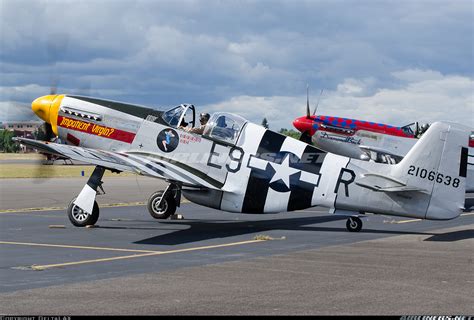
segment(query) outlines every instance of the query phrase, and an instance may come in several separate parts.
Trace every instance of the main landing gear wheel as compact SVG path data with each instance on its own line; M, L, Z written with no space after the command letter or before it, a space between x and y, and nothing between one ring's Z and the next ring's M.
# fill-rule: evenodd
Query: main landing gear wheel
M165 198L161 201L164 191L159 191L152 194L148 201L147 207L150 214L153 218L158 219L167 219L176 212L176 202L174 198L171 193Z
M69 219L74 226L79 227L84 227L88 225L94 225L98 221L99 215L99 207L96 201L94 201L93 211L92 214L89 214L73 203L77 199L74 198L69 205L67 209L67 214Z
M353 232L359 232L362 228L362 221L360 218L356 217L349 217L346 223L346 227L348 231Z

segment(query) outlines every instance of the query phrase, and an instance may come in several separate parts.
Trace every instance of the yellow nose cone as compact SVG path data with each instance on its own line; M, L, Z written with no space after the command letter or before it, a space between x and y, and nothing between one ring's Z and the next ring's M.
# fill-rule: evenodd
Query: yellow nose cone
M32 109L35 114L40 118L51 125L54 133L57 135L58 134L57 127L57 123L58 111L62 100L65 95L46 95L35 99L32 103Z
M32 109L35 114L40 118L45 121L45 122L50 123L50 111L52 102L56 96L57 95L45 95L47 96L43 96L36 99L32 102Z

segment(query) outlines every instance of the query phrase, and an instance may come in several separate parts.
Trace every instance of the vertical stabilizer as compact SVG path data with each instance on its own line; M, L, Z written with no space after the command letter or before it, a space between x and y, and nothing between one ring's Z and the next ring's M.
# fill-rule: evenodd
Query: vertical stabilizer
M459 215L464 207L468 144L469 138L469 129L458 124L443 122L435 122L394 169L393 175L408 186L419 188L431 196L426 214L426 219L442 220L455 218Z

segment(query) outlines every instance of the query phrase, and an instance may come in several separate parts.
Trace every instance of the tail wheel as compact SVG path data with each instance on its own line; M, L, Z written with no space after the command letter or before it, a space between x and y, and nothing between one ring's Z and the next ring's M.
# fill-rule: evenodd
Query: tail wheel
M147 207L150 214L153 218L158 219L166 219L172 215L176 212L176 202L172 196L167 197L162 200L163 195L164 191L159 191L152 194L148 201Z
M353 232L359 232L362 228L362 221L360 218L356 217L350 217L347 221L346 223L346 227L348 231Z
M70 203L67 209L67 214L69 219L74 226L79 227L84 227L88 225L94 225L98 221L99 215L99 206L95 200L94 203L92 214L89 214L73 203L77 199L74 198Z

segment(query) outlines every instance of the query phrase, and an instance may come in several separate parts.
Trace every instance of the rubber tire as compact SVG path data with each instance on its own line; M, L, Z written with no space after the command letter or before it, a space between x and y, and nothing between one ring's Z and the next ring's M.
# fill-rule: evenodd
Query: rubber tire
M75 205L74 202L76 199L75 197L70 203L67 209L67 214L70 221L74 226L79 227L84 227L88 225L95 225L99 218L99 216L100 210L97 202L95 200L94 203L93 210L92 214L89 214L85 220L81 221L78 220L74 218L73 211L76 208L82 211L82 210Z
M346 226L347 230L351 232L359 232L362 228L362 224L363 224L361 219L357 217L349 217L351 218L347 219Z
M176 212L176 205L175 201L173 197L169 196L165 199L163 199L161 209L165 208L166 209L158 212L155 207L155 203L163 196L164 191L157 191L151 195L148 201L147 206L149 212L152 217L156 219L167 219Z

